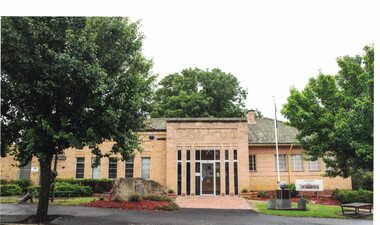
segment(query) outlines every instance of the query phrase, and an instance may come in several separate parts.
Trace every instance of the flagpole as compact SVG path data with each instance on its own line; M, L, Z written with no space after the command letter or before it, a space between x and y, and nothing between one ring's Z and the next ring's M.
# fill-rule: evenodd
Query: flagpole
M277 131L278 127L277 120L277 110L275 101L275 97L273 96L271 97L273 97L275 112L274 124L275 134L276 153L276 157L277 161L276 159L277 173L277 182L278 186L280 182L280 176L279 165L279 161L278 144L278 140Z

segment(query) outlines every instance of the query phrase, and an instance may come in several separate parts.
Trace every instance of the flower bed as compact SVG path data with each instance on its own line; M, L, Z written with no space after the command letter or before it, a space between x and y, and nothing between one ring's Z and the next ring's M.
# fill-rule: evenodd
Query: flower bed
M103 200L100 200L96 201L85 204L85 206L91 207L106 208L129 209L127 210L164 210L168 207L169 207L171 203L167 201L159 201L145 200L138 202L119 202Z

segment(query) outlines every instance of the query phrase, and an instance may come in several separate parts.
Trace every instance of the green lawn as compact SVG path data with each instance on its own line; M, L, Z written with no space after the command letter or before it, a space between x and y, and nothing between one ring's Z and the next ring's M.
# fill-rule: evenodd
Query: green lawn
M71 197L67 199L62 197L60 198L55 198L53 203L51 202L48 204L59 205L79 205L83 204L96 200L100 199L96 197ZM0 203L17 203L18 201L21 197L15 196L1 196L0 199ZM34 198L34 203L38 203L38 198Z
M305 217L309 217L332 218L350 218L352 217L344 216L342 214L341 207L339 206L325 205L311 204L307 204L307 210L305 211L289 210L271 210L267 209L268 205L267 202L257 201L252 201L251 204L252 208L256 211L260 213L272 215L284 216ZM361 217L364 219L372 219L372 215L368 217ZM295 203L293 203L293 207L295 207L298 205Z

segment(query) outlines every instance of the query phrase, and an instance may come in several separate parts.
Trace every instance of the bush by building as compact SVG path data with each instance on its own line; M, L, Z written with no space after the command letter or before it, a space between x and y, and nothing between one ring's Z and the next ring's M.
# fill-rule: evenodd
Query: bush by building
M373 203L373 193L372 191L362 190L355 191L353 190L340 190L336 189L333 193L333 197L338 200L342 202L340 203L349 203L358 202L369 203Z
M3 184L5 185L0 185L0 196L9 196L18 195L22 194L22 189L19 185L15 184Z
M31 186L31 182L30 179L11 180L0 179L0 183L1 185L8 184L13 184L17 185L22 189L22 193L26 193L28 189L29 186Z
M93 193L101 193L108 192L111 190L113 181L110 179L62 179L58 178L57 177L56 182L64 182L72 184L77 184L83 186L87 186L91 187Z
M297 193L295 184L287 184L287 187L286 188L290 190L291 196L292 197L297 197L298 195L298 191Z

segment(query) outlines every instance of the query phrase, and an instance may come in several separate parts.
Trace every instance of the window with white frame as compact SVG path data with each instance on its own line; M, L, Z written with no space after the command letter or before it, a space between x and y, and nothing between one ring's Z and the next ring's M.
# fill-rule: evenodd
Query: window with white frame
M252 171L256 171L256 155L249 155L249 170Z
M320 164L319 160L314 160L316 161L309 161L309 171L320 171Z
M134 159L132 158L125 161L125 177L128 178L133 178L134 164Z
M288 167L287 166L287 159L286 154L281 154L277 155L279 156L279 171L287 171ZM277 172L277 157L275 154L275 166Z
M116 178L117 176L117 163L118 159L116 158L109 158L109 166L108 177L112 179L112 178Z
M292 171L302 171L304 170L303 165L302 155L298 154L293 154L292 156L291 154L292 164Z
M74 177L79 178L84 178L84 166L85 158L83 157L77 157L76 160L76 176Z
M148 157L143 157L141 163L141 178L148 179L150 178L150 158Z

